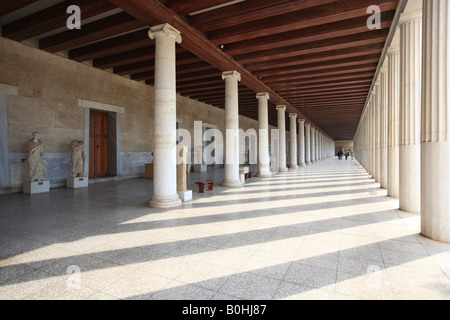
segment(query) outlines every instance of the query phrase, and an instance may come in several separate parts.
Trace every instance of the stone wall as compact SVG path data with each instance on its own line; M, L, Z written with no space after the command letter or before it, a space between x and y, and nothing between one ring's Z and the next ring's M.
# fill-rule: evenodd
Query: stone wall
M92 67L87 64L72 61L62 56L51 54L28 45L0 37L0 95L4 95L0 115L0 127L6 132L8 137L3 137L3 150L8 150L8 154L0 158L0 169L9 171L5 180L9 180L9 184L0 182L0 189L11 188L15 191L19 191L27 175L26 144L33 132L38 131L44 144L46 164L46 179L50 180L52 187L64 185L66 179L71 173L70 144L72 140L85 140L89 137L86 124L87 114L85 108L80 104L80 100L91 101L124 109L118 116L119 135L117 139L119 145L117 165L118 176L144 176L145 163L152 162L153 88L145 84ZM224 110L183 97L177 96L177 117L181 119L181 127L190 131L193 139L194 120L214 125L223 132L224 128ZM244 131L250 128L258 129L258 121L240 116L240 126ZM15 89L16 94L6 94L1 91L2 86ZM257 100L255 94L255 112L257 112Z

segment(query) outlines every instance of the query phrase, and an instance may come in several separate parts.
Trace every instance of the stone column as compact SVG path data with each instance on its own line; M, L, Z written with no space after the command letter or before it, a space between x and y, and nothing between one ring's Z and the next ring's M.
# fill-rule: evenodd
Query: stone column
M422 32L422 10L417 10L402 14L399 22L400 30L400 138L399 188L400 192L399 197L400 209L407 212L420 213L420 134L421 92Z
M381 160L380 153L380 134L381 132L380 127L381 95L381 81L379 76L376 82L374 88L375 93L374 116L374 154L375 152L374 158L375 162L374 163L374 172L373 174L376 181L380 182L380 158Z
M259 150L258 173L258 177L271 177L270 167L269 144L269 133L268 110L268 101L270 97L268 93L257 93L258 105L258 111L259 133Z
M305 123L305 161L306 165L312 164L311 163L311 124L309 123Z
M305 120L303 119L299 119L298 122L299 126L298 145L299 165L300 166L305 166Z
M154 97L154 164L153 193L152 198L149 203L150 207L167 208L178 206L182 203L177 192L177 167L176 126L176 70L175 47L176 43L181 43L181 39L180 32L168 24L163 24L151 28L149 32L149 37L155 40L155 74Z
M389 87L388 100L388 146L388 196L396 198L399 198L399 90L400 62L400 50L399 46L389 48L387 55L388 61L388 78Z
M286 106L282 105L280 105L276 107L278 114L278 118L279 140L279 172L285 172L287 171L286 162L286 143L285 116Z
M316 152L315 135L315 128L313 127L311 127L311 163L315 163L316 161Z
M369 126L370 134L369 132L370 149L369 147L370 153L370 169L369 171L372 177L375 178L375 172L376 168L375 163L375 153L375 114L376 96L375 89L372 93L370 104L369 117Z
M423 67L422 100L421 151L421 233L425 236L437 241L450 243L450 133L449 129L450 119L449 101L450 87L450 32L449 28L450 22L450 3L446 0L423 0Z
M239 114L238 107L239 103L238 98L238 83L241 79L241 75L235 71L226 71L228 72L223 72L222 77L225 82L225 124L226 136L225 153L226 151L225 160L225 177L222 185L226 187L240 187L243 185L240 179L239 170Z
M293 169L299 168L298 167L297 144L297 114L291 113L290 115L289 113L290 121L290 168Z
M388 78L388 63L386 60L384 64L380 71L380 77L381 81L380 104L381 109L380 112L380 175L380 185L382 189L387 189L388 185L387 170L388 161L387 154L387 132L388 120L387 116L388 102L388 85L389 87Z

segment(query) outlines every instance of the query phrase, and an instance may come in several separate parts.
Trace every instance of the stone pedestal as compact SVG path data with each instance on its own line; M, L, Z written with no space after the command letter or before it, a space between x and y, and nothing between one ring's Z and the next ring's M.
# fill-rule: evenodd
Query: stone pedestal
M89 178L87 177L71 177L66 180L66 187L69 189L73 189L84 188L88 187L89 182Z
M50 190L50 182L48 181L27 181L23 183L23 193L26 194L31 195L35 194L48 193Z
M182 202L185 202L192 201L193 197L193 193L192 190L185 190L183 191L179 191L177 192Z

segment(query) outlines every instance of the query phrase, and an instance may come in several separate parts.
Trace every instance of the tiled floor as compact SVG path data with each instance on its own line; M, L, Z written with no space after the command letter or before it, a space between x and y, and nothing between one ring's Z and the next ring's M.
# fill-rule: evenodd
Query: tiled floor
M228 189L217 186L213 192L199 194L194 182L204 178L205 174L193 173L189 175L189 185L194 191L194 200L177 209L161 210L148 208L146 204L151 195L152 181L143 179L90 185L89 189L78 190L54 189L48 194L30 196L19 194L0 197L0 299L222 299L450 299L450 246L420 237L420 216L396 210L399 201L387 196L354 161L330 159L266 179L252 178L243 189ZM220 183L223 178L223 169L212 169L206 174Z

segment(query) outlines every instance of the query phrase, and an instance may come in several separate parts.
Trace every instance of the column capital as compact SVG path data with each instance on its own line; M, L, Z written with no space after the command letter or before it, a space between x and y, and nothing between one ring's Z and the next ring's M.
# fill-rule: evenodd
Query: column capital
M306 128L307 127L311 127L311 123L305 123Z
M277 105L276 108L276 110L282 110L286 111L286 106L284 105Z
M400 54L400 46L398 45L393 45L388 48L387 55L388 57L395 54Z
M229 77L231 77L237 79L237 81L241 81L241 74L238 72L234 70L230 71L226 71L222 73L222 79L224 80Z
M422 9L417 9L419 10L408 11L410 12L405 12L400 15L400 18L398 24L400 27L409 22L413 21L417 21L422 19Z
M389 70L389 64L387 59L386 58L381 68L380 69L380 73L383 74L387 74Z
M257 99L262 98L266 99L267 100L271 99L270 98L270 95L269 94L265 92L260 92L262 93L257 93L256 97Z
M291 113L290 112L289 117L292 118L296 119L298 115L295 113Z
M298 119L298 123L302 123L303 122L304 124L305 120L306 119Z
M181 33L176 29L166 22L165 24L158 25L150 28L148 32L150 39L154 40L158 35L162 34L173 37L177 43L181 43L182 42Z

